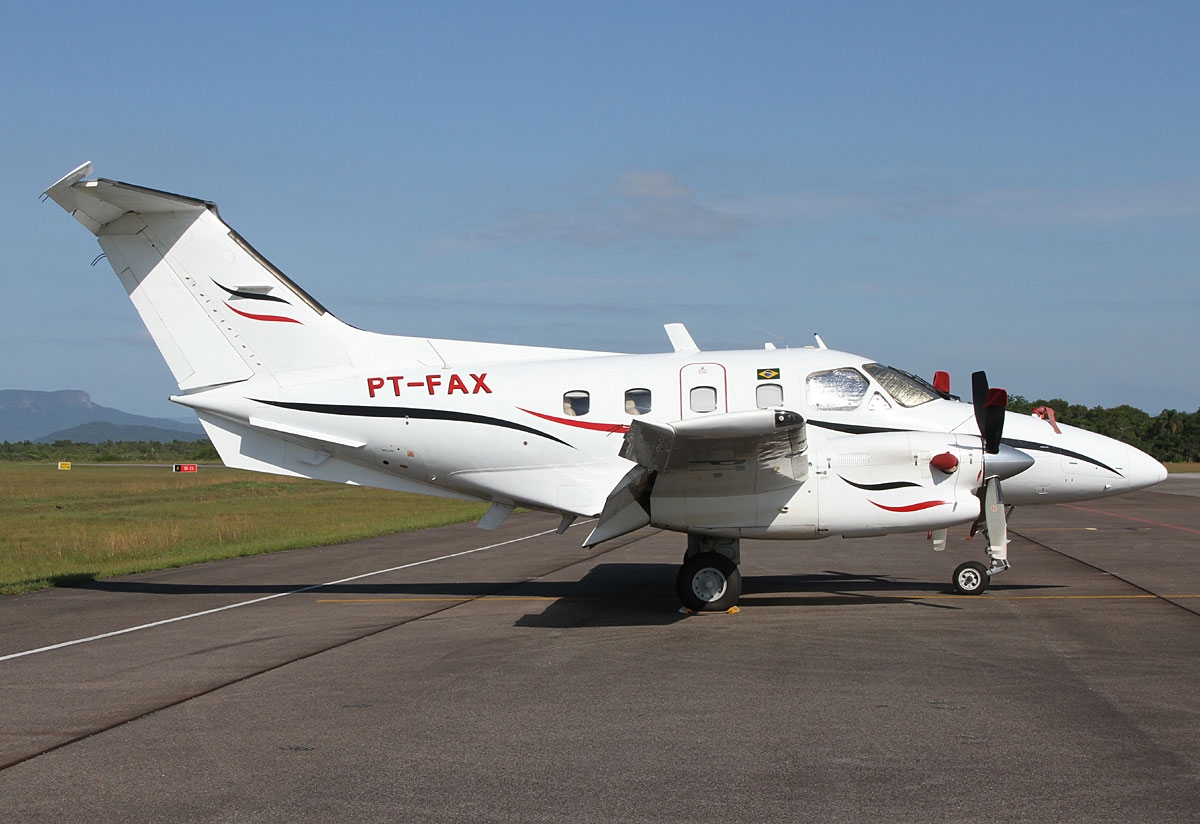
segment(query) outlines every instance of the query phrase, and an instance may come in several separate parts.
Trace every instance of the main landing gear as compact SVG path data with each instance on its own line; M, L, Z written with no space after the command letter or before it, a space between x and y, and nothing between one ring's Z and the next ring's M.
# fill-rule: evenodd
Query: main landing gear
M741 594L742 582L738 565L740 561L740 540L689 534L687 551L676 580L677 592L685 608L694 612L728 611L736 605Z

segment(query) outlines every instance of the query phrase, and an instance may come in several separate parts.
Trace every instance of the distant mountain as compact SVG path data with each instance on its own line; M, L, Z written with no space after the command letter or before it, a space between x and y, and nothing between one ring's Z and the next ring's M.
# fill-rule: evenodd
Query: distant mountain
M109 441L131 441L140 442L155 441L160 442L205 440L206 436L202 433L197 433L151 426L139 426L98 422L92 422L43 436L35 440L41 443L53 443L58 440L97 444Z
M72 439L61 436L63 432L85 424L99 423L114 424L126 427L151 427L166 432L153 440L193 439L203 437L203 431L199 424L187 424L167 419L141 416L106 407L93 403L88 393L78 390L41 391L25 390L0 390L0 441L43 440L52 435L59 439ZM145 440L142 438L123 438L113 440Z

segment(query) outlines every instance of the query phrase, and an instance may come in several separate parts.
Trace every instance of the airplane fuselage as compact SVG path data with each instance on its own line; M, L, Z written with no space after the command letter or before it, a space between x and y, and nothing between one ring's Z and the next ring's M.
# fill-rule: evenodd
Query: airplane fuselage
M828 349L807 348L633 355L529 349L530 360L479 361L435 367L422 363L370 362L344 372L326 371L315 381L282 374L175 398L200 412L271 436L269 464L298 474L485 500L585 516L598 515L610 490L632 465L617 453L632 420L670 422L762 408L781 408L799 413L807 422L809 476L803 483L768 492L748 487L744 494L690 499L683 510L666 504L651 511L657 526L733 537L810 538L930 530L973 521L978 515L983 452L971 405L928 393L899 400L869 372L870 359ZM1048 503L1089 499L1142 487L1161 471L1156 462L1117 440L1033 417L1007 413L1005 442L1033 457L1032 465L1004 482L1008 504ZM947 453L957 457L958 469L947 474L929 465L933 456ZM698 467L694 471L732 478L748 469L731 465ZM851 377L834 385L834 395L817 381L828 375Z

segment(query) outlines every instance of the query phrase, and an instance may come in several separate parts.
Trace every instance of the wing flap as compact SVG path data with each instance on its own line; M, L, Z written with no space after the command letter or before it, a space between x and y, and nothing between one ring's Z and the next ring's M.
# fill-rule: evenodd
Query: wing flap
M807 477L807 444L804 418L797 413L778 408L722 414L680 421L668 424L634 420L626 434L620 453L623 457L654 472L684 472L726 467L731 469L752 467L778 476L785 486L799 483Z
M619 455L637 464L610 492L598 522L584 546L591 546L653 523L656 506L705 508L719 520L735 518L739 527L753 526L760 517L756 500L761 495L800 485L808 476L806 425L803 416L780 408L712 415L669 423L634 420L625 436ZM719 500L729 503L728 507L714 506Z

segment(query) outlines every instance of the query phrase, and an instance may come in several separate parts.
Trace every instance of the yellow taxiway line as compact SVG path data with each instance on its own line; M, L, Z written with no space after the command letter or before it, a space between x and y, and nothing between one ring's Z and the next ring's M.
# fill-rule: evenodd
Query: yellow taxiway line
M1124 595L1013 595L992 593L987 595L944 594L920 595L856 593L852 591L838 592L798 592L792 593L755 593L775 597L786 595L809 598L824 595L832 597L860 596L865 599L921 600L970 599L985 598L1011 600L1167 600L1200 599L1200 594L1178 594L1162 595L1146 594ZM456 597L413 596L413 597L344 599L319 599L317 603L330 604L416 603L421 602L523 601L598 600L594 598L582 598L574 596L502 596ZM745 599L752 605L756 595L748 595Z
M459 602L482 601L554 601L561 600L563 596L421 596L412 597L378 598L344 599L318 599L317 603L386 603L409 602Z

